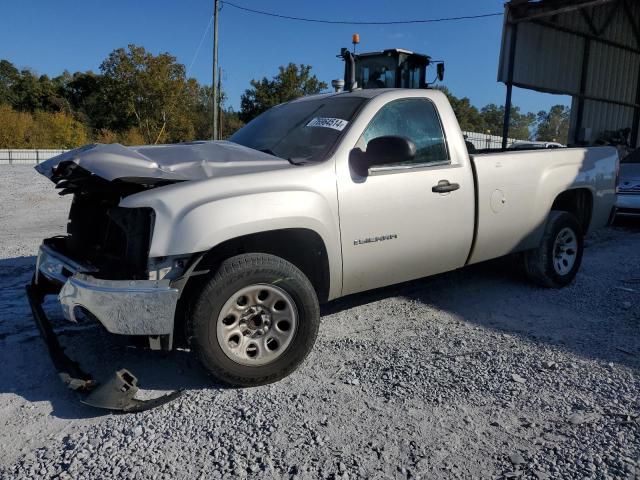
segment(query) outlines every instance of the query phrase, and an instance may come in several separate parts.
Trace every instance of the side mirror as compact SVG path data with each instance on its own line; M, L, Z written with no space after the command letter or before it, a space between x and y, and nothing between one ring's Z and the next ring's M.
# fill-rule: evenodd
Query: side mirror
M437 77L439 81L443 81L444 77L445 69L445 64L443 63L438 63L436 66Z
M410 161L414 159L416 154L416 147L414 143L406 137L396 136L382 136L370 140L367 145L366 152L362 152L357 150L352 151L350 162L351 167L359 176L367 176L370 167L378 166L393 163L401 163Z

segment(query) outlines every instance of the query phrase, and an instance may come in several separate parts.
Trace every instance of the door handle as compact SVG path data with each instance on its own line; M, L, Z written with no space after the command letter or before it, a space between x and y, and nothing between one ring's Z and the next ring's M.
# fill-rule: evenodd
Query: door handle
M432 192L437 193L446 193L454 191L459 189L460 185L457 183L451 183L447 180L440 180L437 185L432 187Z

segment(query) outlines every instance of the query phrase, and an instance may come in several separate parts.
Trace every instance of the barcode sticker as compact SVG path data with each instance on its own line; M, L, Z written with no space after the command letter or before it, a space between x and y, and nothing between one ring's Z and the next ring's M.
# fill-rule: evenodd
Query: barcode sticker
M347 125L349 121L337 118L315 117L305 126L310 127L317 127L330 128L335 130L342 131Z

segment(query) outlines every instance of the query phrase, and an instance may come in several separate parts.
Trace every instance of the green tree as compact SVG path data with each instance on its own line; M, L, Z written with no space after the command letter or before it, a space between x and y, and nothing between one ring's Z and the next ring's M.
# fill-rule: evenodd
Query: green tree
M542 111L538 112L537 117L537 123L536 140L541 141L551 141L567 143L569 131L571 110L568 106L558 105L554 105L548 112Z
M533 113L521 113L520 108L516 106L511 106L509 137L522 140L528 140L531 136L530 130L534 124L536 117ZM483 132L495 135L502 135L505 111L504 106L498 106L494 104L489 104L484 107L480 111L483 121Z
M50 79L47 75L38 76L29 69L22 69L11 86L11 105L19 111L24 111L33 112L41 110L53 112L58 111L68 111L68 105L61 90L64 79L60 76L55 80Z
M133 127L137 127L146 143L171 142L192 139L195 132L190 112L197 101L197 82L187 82L185 76L185 67L177 62L175 57L167 53L155 55L136 45L129 45L127 50L121 48L113 51L100 66L104 79L104 98L110 106L110 116L107 127L116 131L126 131Z
M12 63L3 59L0 62L0 105L4 104L7 105L13 105L14 102L13 91L14 86L19 77L19 72Z
M104 78L100 75L90 71L86 72L74 72L62 87L62 92L70 108L78 119L97 132L101 130L108 130L108 127L112 124L112 120L117 114L109 103L106 98L104 86Z
M251 80L251 88L246 90L241 98L241 106L239 117L243 122L248 122L263 112L275 105L306 95L318 94L329 86L311 73L312 66L302 64L298 65L289 62L288 66L279 66L279 73L270 80L264 77L260 80Z
M221 132L220 137L222 139L228 139L231 135L244 126L244 122L240 118L239 113L234 111L233 109L225 109L221 111L220 122Z
M453 109L461 128L463 131L480 132L484 132L484 124L479 109L472 105L468 97L459 98L452 94L448 88L444 86L439 86L438 89L445 93Z

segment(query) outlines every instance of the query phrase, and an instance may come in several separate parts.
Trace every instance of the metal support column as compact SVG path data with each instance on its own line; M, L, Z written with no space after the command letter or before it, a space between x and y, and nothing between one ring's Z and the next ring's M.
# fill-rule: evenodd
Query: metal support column
M636 148L638 146L638 142L640 133L639 131L640 127L640 107L636 106L634 109L632 128L631 135L630 144L632 148ZM640 105L640 70L639 70L637 82L636 93L636 105Z
M572 143L578 143L580 130L583 125L584 108L587 78L588 78L588 71L591 46L591 40L585 37L583 45L583 55L581 71L581 77L579 89L579 94L577 107L575 128L573 135Z
M515 22L510 25L511 32L508 69L508 78L506 83L507 89L504 111L504 116L502 138L502 149L506 149L508 140L509 133L512 99L513 78L514 72L515 54L516 48L517 30L518 26Z

